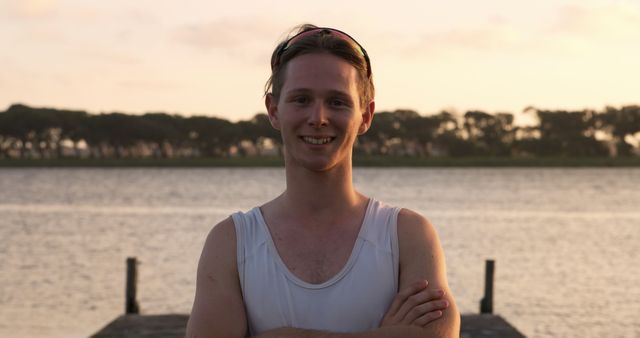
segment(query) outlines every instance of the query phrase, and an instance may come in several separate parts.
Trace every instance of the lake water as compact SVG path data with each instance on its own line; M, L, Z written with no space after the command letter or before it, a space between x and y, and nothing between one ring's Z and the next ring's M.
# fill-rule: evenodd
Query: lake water
M279 194L284 188L283 169L244 168L240 169L0 169L0 337L27 338L43 337L62 338L88 337L124 311L125 257L136 256L141 262L139 269L139 299L143 313L189 313L193 299L196 264L206 235L214 224L236 210L247 210ZM462 313L477 313L483 291L484 259L496 259L494 310L529 337L640 337L640 169L530 169L516 168L494 169L398 169L356 168L353 179L358 190L391 204L411 208L427 216L438 230L445 251L451 287Z

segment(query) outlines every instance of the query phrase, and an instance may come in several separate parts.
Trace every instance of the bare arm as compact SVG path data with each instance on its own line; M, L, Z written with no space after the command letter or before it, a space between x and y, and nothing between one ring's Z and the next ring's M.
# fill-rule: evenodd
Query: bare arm
M254 338L331 338L408 338L433 337L431 336L425 336L424 329L413 326L396 326L392 327L385 327L369 331L350 333L340 333L290 328L282 328L268 331Z
M443 310L440 318L425 325L424 330L424 337L459 337L460 327L460 315L447 282L444 252L441 247L438 236L432 224L421 215L407 209L402 209L398 217L398 237L400 252L400 277L399 284L401 289L417 280L428 280L430 289L438 289L444 292L442 299L448 303L447 309Z
M198 266L195 298L192 311L187 326L187 338L245 338L247 331L247 323L238 275L236 260L236 238L234 225L231 218L227 218L212 229L206 240Z
M400 301L394 303L396 307L417 311L416 318L420 318L421 314L432 315L439 312L438 320L431 319L423 326L411 326L406 323L394 326L387 326L369 331L353 333L341 333L307 330L291 328L283 328L267 331L256 338L286 338L290 337L313 338L353 338L368 337L377 338L400 337L421 337L425 338L434 337L459 337L460 325L460 316L448 286L444 256L437 234L434 228L423 216L403 208L398 217L398 236L400 251L400 277L399 286L400 290L416 290L416 285L425 280L429 281L428 287L431 291L442 290L444 295L435 297L440 301L446 301L446 306L441 307L442 311L425 310L422 306L434 303L423 300L418 300L415 307L406 297L397 297ZM407 294L418 295L414 291ZM412 315L405 311L407 316Z

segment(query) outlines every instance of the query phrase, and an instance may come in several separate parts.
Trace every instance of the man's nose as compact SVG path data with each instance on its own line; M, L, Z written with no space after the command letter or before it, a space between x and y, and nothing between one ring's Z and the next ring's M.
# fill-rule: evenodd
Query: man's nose
M318 128L324 126L328 124L328 112L323 102L319 101L311 107L311 111L308 120L308 124L313 127Z

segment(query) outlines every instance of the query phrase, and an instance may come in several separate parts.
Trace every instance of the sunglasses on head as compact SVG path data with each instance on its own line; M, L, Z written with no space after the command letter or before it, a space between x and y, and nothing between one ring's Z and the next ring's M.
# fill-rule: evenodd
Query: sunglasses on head
M371 67L370 61L368 55L366 51L356 40L346 33L336 29L324 27L319 27L304 31L299 33L290 38L283 44L279 47L271 64L272 70L279 66L281 59L282 54L292 45L297 41L304 37L315 33L328 34L332 35L341 39L348 42L353 42L357 46L359 51L364 58L366 62L367 66L367 77L370 77L372 72Z

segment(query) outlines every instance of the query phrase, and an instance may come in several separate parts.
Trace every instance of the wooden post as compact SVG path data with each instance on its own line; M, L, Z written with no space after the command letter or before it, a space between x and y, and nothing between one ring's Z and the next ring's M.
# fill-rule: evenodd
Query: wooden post
M125 314L139 314L139 305L137 301L137 268L138 262L135 257L128 257L126 263L127 263L126 286L126 303Z
M480 303L480 313L487 314L493 314L493 286L494 276L495 264L494 260L486 260L485 277L485 285L484 296Z

